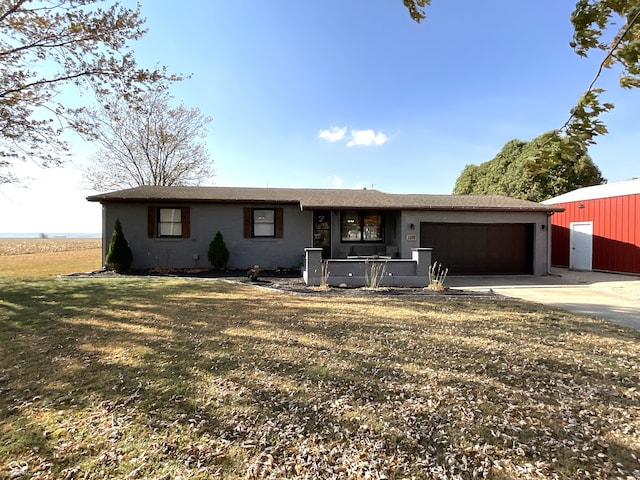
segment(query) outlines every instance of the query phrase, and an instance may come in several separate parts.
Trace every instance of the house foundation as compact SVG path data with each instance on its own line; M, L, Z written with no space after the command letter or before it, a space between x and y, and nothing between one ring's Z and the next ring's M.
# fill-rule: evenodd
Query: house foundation
M322 259L322 248L305 248L305 262L303 272L303 278L306 284L313 286L325 285L330 286L360 287L373 285L380 286L424 287L429 284L429 268L431 264L432 248L413 248L411 259L399 259L377 256L355 257L343 259Z

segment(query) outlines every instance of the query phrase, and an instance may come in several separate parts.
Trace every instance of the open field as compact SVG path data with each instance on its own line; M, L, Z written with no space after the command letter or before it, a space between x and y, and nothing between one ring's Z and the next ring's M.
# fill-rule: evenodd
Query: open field
M529 304L497 298L440 297L390 298L373 294L338 298L286 294L217 280L125 277L97 278L0 280L0 478L123 478L311 478L377 479L430 478L640 479L640 334L611 324Z
M56 275L97 270L101 268L102 262L101 240L94 238L90 239L72 238L22 238L16 239L0 238L0 276L19 278L54 276Z
M97 238L0 238L0 256L16 255L40 253L65 252L69 252L83 250L93 250L101 248L101 239Z

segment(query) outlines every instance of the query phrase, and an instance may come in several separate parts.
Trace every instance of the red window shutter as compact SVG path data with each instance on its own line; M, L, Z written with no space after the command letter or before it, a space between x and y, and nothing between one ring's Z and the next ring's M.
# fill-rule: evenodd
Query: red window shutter
M190 238L190 207L182 207L181 210L182 233L182 238Z
M157 209L153 206L148 206L148 213L147 224L148 238L156 238L156 230L157 226L156 215Z
M276 208L275 211L275 237L278 238L282 238L283 236L283 208Z
M250 238L251 236L252 214L251 208L244 208L243 215L244 238Z

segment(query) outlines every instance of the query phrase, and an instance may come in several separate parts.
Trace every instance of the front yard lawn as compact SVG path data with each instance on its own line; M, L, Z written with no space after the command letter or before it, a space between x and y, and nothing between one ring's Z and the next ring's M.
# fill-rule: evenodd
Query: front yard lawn
M612 324L530 304L503 299L458 297L392 298L382 296L332 297L293 295L218 280L127 278L0 280L0 478L24 479L139 478L167 479L188 478L419 478L640 478L640 334Z

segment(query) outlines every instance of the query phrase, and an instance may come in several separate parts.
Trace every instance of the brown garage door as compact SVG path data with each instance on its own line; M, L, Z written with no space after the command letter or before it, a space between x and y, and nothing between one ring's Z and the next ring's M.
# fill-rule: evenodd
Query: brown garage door
M533 274L533 244L534 224L483 224L439 223L421 222L420 227L420 246L424 248L433 248L432 260L440 262L449 269L449 274Z

